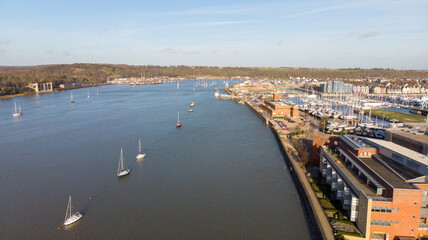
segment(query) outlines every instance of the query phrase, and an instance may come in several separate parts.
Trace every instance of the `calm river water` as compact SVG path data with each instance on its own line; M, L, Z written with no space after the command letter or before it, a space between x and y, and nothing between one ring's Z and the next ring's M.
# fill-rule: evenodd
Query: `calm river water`
M70 104L70 91L2 99L0 105L0 239L311 239L310 231L295 187L286 168L279 148L270 130L246 107L232 102L214 99L214 87L223 87L219 80L216 86L192 90L194 82L180 82L180 89L173 83L149 86L107 86L72 90L76 103ZM69 194L73 200L73 210L84 212L83 219L68 227L62 228ZM124 165L132 169L130 175L120 180L115 180L120 153L120 147L124 149ZM139 138L148 157L140 162L134 159L138 151ZM14 101L22 106L23 117L15 118L11 117ZM181 129L175 129L177 111L180 111ZM192 101L196 102L193 113L187 112ZM89 90L91 98L86 98ZM101 95L96 96L97 89Z

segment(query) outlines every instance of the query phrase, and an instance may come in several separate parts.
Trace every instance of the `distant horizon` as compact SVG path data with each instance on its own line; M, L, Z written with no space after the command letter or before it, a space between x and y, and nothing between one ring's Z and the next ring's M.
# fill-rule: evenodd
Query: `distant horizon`
M75 62L111 62L132 65L176 65L234 67L261 67L304 66L308 68L325 68L332 69L355 68L369 69L374 68L388 68L400 70L417 69L428 69L428 1L422 0L326 0L322 1L268 0L262 3L255 0L219 0L214 2L191 0L176 1L162 0L151 2L127 0L121 2L96 0L90 1L74 0L54 1L50 0L34 1L24 0L14 1L0 0L0 65L15 66L45 65L54 62L58 64L71 64Z
M308 69L318 69L341 70L349 70L358 69L369 70L382 69L386 70L407 71L428 71L428 69L399 69L379 67L366 68L358 67L340 67L336 68L324 67L307 67L301 66L297 67L293 66L281 66L277 67L265 66L218 66L210 65L212 66L206 65L186 65L182 64L174 65L166 65L144 64L136 64L114 63L88 62L75 62L73 63L56 63L46 64L24 65L0 65L0 67L28 67L47 66L64 65L85 64L104 65L102 64L111 65L118 65L137 66L141 67L145 66L166 67L176 67L180 66L191 67L203 67L234 68L271 68L278 69L285 68Z

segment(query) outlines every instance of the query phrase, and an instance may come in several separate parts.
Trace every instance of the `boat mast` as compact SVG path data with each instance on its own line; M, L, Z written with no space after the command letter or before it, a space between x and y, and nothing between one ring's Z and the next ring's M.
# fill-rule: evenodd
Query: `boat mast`
M71 217L71 196L70 194L69 199L67 206L65 218L64 222L65 221L70 217Z
M179 123L179 113L178 111L177 118L177 123Z
M139 140L139 152L141 152L141 140Z
M16 101L15 104L15 113L17 113Z
M123 168L123 150L121 147L121 154L119 163L118 168L118 173L116 174L119 174Z

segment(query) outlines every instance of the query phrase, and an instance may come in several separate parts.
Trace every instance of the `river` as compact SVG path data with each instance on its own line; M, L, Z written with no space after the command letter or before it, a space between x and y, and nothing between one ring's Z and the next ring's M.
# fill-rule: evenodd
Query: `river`
M193 90L194 82L180 82L180 89L173 83L133 87L126 85L106 86L72 90L76 103L70 104L70 91L16 97L0 101L0 202L0 233L2 239L311 239L310 231L295 187L287 170L279 148L270 130L246 107L232 102L214 99L214 87L223 87L219 80L215 86ZM62 227L69 195L73 198L73 209L84 214L82 219L68 227ZM122 179L115 180L121 147L124 151L124 165L132 169L130 175ZM147 157L140 161L135 161L140 137ZM14 102L22 106L23 116L16 118L11 117ZM180 111L181 129L175 129L177 111ZM192 101L196 102L193 113L187 112ZM86 98L89 90L91 97ZM96 96L97 89L101 95Z

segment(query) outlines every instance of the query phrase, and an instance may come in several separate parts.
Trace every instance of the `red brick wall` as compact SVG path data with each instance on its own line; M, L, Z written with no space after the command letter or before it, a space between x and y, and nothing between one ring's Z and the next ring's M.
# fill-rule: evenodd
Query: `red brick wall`
M372 220L378 220L395 221L399 224L391 224L391 226L377 226L371 225L370 233L379 232L389 233L389 239L393 239L397 236L410 236L417 237L419 233L418 229L421 204L422 191L418 190L408 189L394 189L393 196L393 202L379 202L373 201L373 206L398 208L399 210L394 210L390 213L372 212L371 217ZM426 234L426 230L420 233Z
M311 163L314 165L318 166L319 165L320 157L320 147L323 146L328 146L333 147L334 145L335 147L334 142L339 142L339 137L337 136L326 134L316 131L315 130L313 134L312 151L312 159ZM331 140L328 142L326 141Z
M294 118L298 118L299 116L299 109L295 107L293 107L292 110L291 117Z

